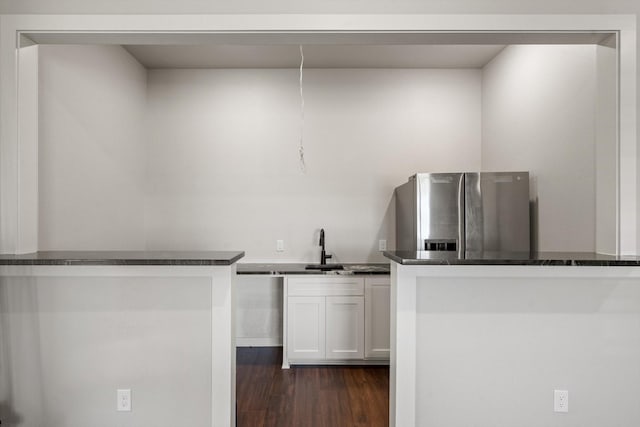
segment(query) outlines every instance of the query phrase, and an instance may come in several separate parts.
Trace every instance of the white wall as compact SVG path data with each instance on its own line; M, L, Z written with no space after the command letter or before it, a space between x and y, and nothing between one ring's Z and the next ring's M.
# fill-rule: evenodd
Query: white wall
M120 47L72 46L43 46L40 61L40 249L244 249L247 253L246 260L279 260L312 261L318 257L317 232L323 226L327 233L327 249L341 262L385 261L377 250L378 238L394 242L393 189L415 171L477 170L480 163L480 72L476 70L306 70L304 76L305 113L304 136L306 172L302 172L297 158L300 129L300 105L297 70L152 70L147 73ZM285 240L285 252L275 252L276 239Z
M318 230L323 226L327 234L327 248L339 262L385 261L376 248L381 237L393 242L393 189L416 171L474 170L480 166L480 70L378 70L358 69L306 70L304 74L305 116L304 135L306 173L301 172L298 159L300 105L297 70L150 70L148 77L148 116L146 232L148 249L246 249L246 260L283 260L312 261L319 257ZM274 251L277 238L285 240L285 253Z
M50 277L28 278L3 277L0 281L0 327L2 355L0 359L0 417L2 425L26 427L189 426L200 427L211 426L211 280L204 278L115 277L105 278L81 277ZM132 412L116 412L116 392L117 388L130 388L132 392Z
M534 201L532 218L538 229L534 234L537 249L543 251L595 251L595 154L596 46L549 46L522 45L508 47L483 69L483 121L482 170L529 170L531 174L531 196Z
M640 364L640 289L636 279L616 279L603 277L559 278L550 277L552 267L538 267L545 270L544 277L533 278L482 277L476 278L418 277L417 293L416 380L416 425L458 427L473 425L499 427L533 427L546 426L567 427L640 426ZM553 413L553 393L554 389L569 390L569 414ZM486 268L478 275L488 274Z
M283 344L283 278L245 275L240 275L236 283L236 346L278 346Z
M318 257L317 232L323 226L327 233L327 247L339 262L386 261L377 250L378 239L387 239L391 248L394 241L393 188L417 171L482 170L531 170L539 250L595 250L595 46L510 46L482 70L306 69L304 75L305 114L304 133L306 172L301 172L298 157L300 106L297 69L230 70L145 70L120 47L94 46L40 46L40 249L244 249L247 253L246 261L313 261ZM285 252L275 252L275 240L285 240Z
M39 111L39 250L64 249L144 249L144 205L143 188L145 155L144 136L144 117L146 102L146 70L122 48L117 46L40 46L39 79L40 106Z

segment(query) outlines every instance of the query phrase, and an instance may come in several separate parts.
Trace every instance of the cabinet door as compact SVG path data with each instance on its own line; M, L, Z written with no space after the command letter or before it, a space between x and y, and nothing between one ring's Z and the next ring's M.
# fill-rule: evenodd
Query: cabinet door
M390 281L389 277L381 277L379 278L367 278L365 282L365 358L389 359L390 355Z
M325 297L288 297L287 346L287 352L288 358L292 360L309 359L325 359Z
M350 296L346 297L328 296L326 299L326 359L362 359L364 356L364 302L362 296Z

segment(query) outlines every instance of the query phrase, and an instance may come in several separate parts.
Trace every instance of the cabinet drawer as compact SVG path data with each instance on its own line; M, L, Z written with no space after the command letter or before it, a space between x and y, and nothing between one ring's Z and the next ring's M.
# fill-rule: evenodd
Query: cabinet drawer
M390 276L384 275L379 275L381 276L369 277L366 278L366 282L367 286L378 286L380 285L385 286L383 285L389 286L390 284Z
M364 278L344 277L291 277L287 279L289 296L353 296L364 295Z

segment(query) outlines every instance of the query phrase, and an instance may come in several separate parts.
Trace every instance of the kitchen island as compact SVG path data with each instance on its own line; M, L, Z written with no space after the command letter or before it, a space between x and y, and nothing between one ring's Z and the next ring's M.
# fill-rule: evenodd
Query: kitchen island
M106 425L181 425L229 427L235 425L235 388L234 285L236 278L236 262L245 255L239 251L163 252L129 251L67 252L56 251L19 255L0 255L0 420L21 425L51 425L52 418L67 426L94 425L99 418ZM116 411L116 389L126 389L131 391L131 411Z
M539 253L533 254L477 253L459 257L455 255L429 252L389 252L384 253L391 261L391 323L390 426L538 426L543 425L595 427L605 425L640 426L640 258L585 253ZM554 390L569 391L569 413L554 412Z

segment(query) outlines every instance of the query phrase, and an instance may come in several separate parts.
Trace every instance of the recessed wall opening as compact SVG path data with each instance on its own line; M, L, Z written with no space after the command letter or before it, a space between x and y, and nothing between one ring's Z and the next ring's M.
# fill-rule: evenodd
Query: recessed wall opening
M4 15L0 40L0 250L13 254L48 249L246 249L245 261L316 260L318 240L313 232L324 226L328 249L336 254L335 262L375 261L382 238L394 249L392 189L418 170L518 168L534 170L532 211L537 213L537 249L548 248L557 233L566 249L579 244L602 252L637 253L636 17L599 15L369 16L34 16ZM113 404L117 387L132 387L136 419L157 422L229 423L219 406L234 407L215 393L234 393L214 370L218 311L212 279L191 277L197 266L182 270L190 277L145 277L100 277L108 269L54 266L32 270L38 277L5 278L3 292L9 329L2 343L8 407L27 421L49 419L60 390L70 390L83 399L82 411L64 412L81 426L94 417L120 419ZM271 346L282 343L283 287L280 278L247 277L238 285L236 327L226 324L226 345L241 345L239 338L268 339ZM305 173L299 169L300 110L299 45L307 55L303 72ZM397 367L412 367L412 355L393 354L398 372L411 384L420 376ZM410 336L425 331L403 313L395 327ZM484 275L493 286L497 276L513 274L506 270L466 270L463 275ZM593 288L585 331L592 330L593 302L614 291ZM491 46L498 48L485 62L462 65ZM159 51L157 64L145 63L139 48ZM567 212L575 212L570 228L549 228L547 218L566 225ZM531 303L514 316L531 325ZM527 290L513 301L543 301ZM186 392L195 397L179 408L171 405ZM390 416L417 414L392 404ZM276 254L276 239L284 242L284 256ZM177 66L177 55L188 55L191 62ZM323 50L342 53L320 60ZM555 301L550 310L566 320ZM457 287L445 286L457 302ZM548 321L549 309L538 312ZM236 52L224 58L224 48ZM547 351L533 342L534 351ZM581 323L585 313L575 313Z
M470 170L530 170L533 250L617 253L618 136L617 129L617 34L603 32L489 33L312 34L156 34L24 33L23 44L36 43L38 52L39 249L245 249L248 260L278 260L272 242L284 238L288 247L288 260L311 261L315 253L314 230L322 226L327 229L339 262L384 262L376 248L379 238L394 241L393 189L413 173ZM304 53L303 86L305 106L304 123L300 126L300 46ZM302 131L307 169L301 173L298 162L298 145Z

